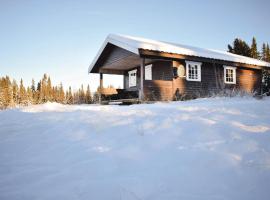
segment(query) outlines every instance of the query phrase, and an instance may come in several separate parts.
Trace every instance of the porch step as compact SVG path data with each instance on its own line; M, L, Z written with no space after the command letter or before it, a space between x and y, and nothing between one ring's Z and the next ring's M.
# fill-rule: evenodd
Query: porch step
M111 100L107 100L101 101L102 106L103 105L116 104L126 105L137 104L141 103L141 101L137 98L132 98L134 99L123 99Z

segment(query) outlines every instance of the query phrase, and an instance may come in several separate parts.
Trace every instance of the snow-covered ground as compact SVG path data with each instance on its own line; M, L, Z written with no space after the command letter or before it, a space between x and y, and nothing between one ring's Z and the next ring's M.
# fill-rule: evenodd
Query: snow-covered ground
M69 200L97 200L101 199L126 200L140 199L147 200L171 199L200 200L270 200L270 99L257 100L252 98L237 98L228 98L201 99L183 102L162 103L126 106L103 106L93 105L69 106L52 103L8 110L0 112L0 200L60 199Z

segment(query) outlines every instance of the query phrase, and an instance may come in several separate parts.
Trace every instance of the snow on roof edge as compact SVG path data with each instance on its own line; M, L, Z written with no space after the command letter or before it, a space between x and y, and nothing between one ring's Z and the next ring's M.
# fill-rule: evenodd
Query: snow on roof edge
M226 61L254 65L264 67L270 67L270 63L264 61L235 54L224 51L219 50L207 49L196 47L185 45L159 41L155 40L137 37L125 35L117 34L109 34L92 62L88 68L88 72L90 73L102 52L108 43L110 43L132 52L139 55L139 49L143 49L162 52L179 54L182 55L186 55L198 57L207 58Z

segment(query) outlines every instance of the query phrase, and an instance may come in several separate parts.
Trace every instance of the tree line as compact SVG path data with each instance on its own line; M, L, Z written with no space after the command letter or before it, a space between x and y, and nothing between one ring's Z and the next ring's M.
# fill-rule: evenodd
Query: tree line
M270 62L270 49L269 44L264 42L262 45L261 50L258 50L256 38L254 37L253 37L250 45L245 41L239 38L236 38L233 42L231 46L229 43L228 48L228 52L253 58L262 60L268 62ZM270 95L270 71L265 69L262 70L263 76L262 89L264 94Z
M90 104L96 101L98 95L95 93L92 97L89 85L88 84L85 90L83 84L78 91L72 91L71 86L65 91L61 82L58 86L52 86L51 78L45 73L41 80L36 84L33 78L31 86L25 87L22 78L18 85L16 80L12 79L8 76L2 77L0 79L0 110L8 107L12 107L18 105L41 104L47 102L56 102L64 104Z
M263 43L261 48L261 52L260 50L258 50L256 38L254 36L252 39L251 45L250 45L246 42L243 40L239 38L237 38L234 40L232 46L230 43L228 46L228 52L253 58L258 59L260 59L267 62L270 62L270 48L268 43Z

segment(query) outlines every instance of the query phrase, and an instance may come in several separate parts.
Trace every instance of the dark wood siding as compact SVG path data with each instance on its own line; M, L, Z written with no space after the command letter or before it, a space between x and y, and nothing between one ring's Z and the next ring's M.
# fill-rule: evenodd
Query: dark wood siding
M236 84L224 84L224 70L223 65L219 64L203 62L201 68L201 81L187 81L185 77L181 77L173 78L173 70L172 61L158 61L153 64L152 73L153 77L153 81L144 81L144 90L146 99L153 100L159 99L160 100L172 100L177 97L192 98L210 96L214 94L222 93L228 90L243 91L249 93L255 92L260 93L261 81L262 75L261 70L248 68L238 67L236 71ZM181 60L178 62L185 66L185 60Z
M172 100L178 98L193 98L210 96L214 94L222 93L229 90L240 91L244 91L250 93L255 92L260 93L261 85L261 81L262 75L260 69L255 69L240 67L236 68L236 84L224 84L224 69L222 64L208 63L204 62L201 66L201 81L187 81L185 77L181 77L173 78L173 61L161 61L159 60L152 63L152 80L144 80L144 94L146 100ZM128 72L125 73L124 80L124 88L128 90L140 90L140 69L138 66L137 71L137 87L128 88ZM178 60L178 62L184 66L186 65L185 60Z
M261 81L261 70L257 69L244 68L238 67L236 70L236 84L224 84L224 70L223 65L219 64L209 63L202 63L201 70L201 82L191 81L187 81L185 77L181 78L177 78L173 80L173 90L174 94L179 94L183 96L187 96L188 98L199 97L203 97L215 94L223 93L227 90L234 90L235 92L242 91L249 93L254 93L252 92L260 93ZM185 67L185 63L183 60L182 62Z
M115 46L110 44L110 49L107 55L106 59L104 59L103 65L109 65L117 61L118 60L125 58L125 57L133 55L133 53L121 48Z
M144 80L144 91L145 99L148 100L163 100L163 101L172 99L172 87L173 73L172 62L170 61L157 61L152 63L152 80Z

